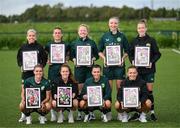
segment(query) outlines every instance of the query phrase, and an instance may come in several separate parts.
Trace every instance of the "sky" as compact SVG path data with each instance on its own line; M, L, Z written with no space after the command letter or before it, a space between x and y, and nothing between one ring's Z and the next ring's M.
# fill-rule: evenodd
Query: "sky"
M32 7L36 4L41 5L48 4L52 6L58 3L63 3L64 7L68 7L70 6L74 7L79 6L89 6L91 5L99 7L106 6L121 7L124 5L135 8L142 8L145 6L155 9L162 7L164 7L168 9L174 8L176 9L180 9L180 0L0 0L0 15L4 15L8 16L11 15L18 14L18 15L24 12L27 8L31 8Z

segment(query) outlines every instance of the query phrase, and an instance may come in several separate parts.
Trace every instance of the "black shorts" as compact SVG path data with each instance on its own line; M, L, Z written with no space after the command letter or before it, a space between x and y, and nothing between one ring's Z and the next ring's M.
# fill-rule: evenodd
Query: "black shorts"
M108 79L109 80L121 80L125 79L125 68L123 67L113 66L115 67L104 67L103 70L103 75L105 75Z
M90 67L75 67L74 72L76 81L78 81L78 83L84 83L86 80L87 79L91 77L92 77L91 70L93 69Z

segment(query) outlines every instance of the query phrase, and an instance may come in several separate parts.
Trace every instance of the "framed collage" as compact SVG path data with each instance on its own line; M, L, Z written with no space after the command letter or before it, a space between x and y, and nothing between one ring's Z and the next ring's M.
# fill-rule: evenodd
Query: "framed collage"
M88 86L87 89L88 104L89 107L102 106L102 99L103 101L102 96L102 87L100 86Z
M126 108L137 108L139 105L139 88L137 87L124 87L123 90L123 107Z
M135 66L140 67L146 67L150 65L150 47L148 47L144 46L146 47L139 46L141 47L137 46L139 47L135 47L135 55L134 59L135 57L134 62Z
M50 47L50 62L53 63L61 63L59 64L64 63L65 63L65 44L51 44Z
M72 87L57 87L57 107L72 107Z
M106 63L108 66L112 66L121 65L121 50L120 45L117 45L113 46L106 46Z
M41 106L41 97L40 88L26 88L25 91L25 96L26 100L25 98L26 108L40 108Z
M25 51L22 53L23 67L23 71L30 71L34 69L34 66L38 64L38 56L37 51Z
M76 56L77 54L76 58L77 64L76 62L77 66L88 66L92 65L91 54L91 46L77 46L76 52L77 52Z

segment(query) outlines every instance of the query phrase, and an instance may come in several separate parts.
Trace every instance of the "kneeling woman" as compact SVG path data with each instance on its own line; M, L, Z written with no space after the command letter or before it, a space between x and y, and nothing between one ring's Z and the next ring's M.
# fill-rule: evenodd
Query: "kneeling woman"
M111 107L111 100L110 102L111 96L111 90L108 79L106 77L102 76L101 75L101 69L100 65L93 65L92 70L92 77L88 78L85 82L85 83L81 92L81 96L82 100L80 102L80 108L83 109L84 113L86 114L84 118L84 122L88 122L89 120L89 114L93 112L93 111L97 109L101 111L102 112L102 116L103 122L108 122L108 119L106 115L107 115L108 109L112 108ZM92 107L88 106L87 99L88 98L87 95L87 88L90 86L101 86L102 90L102 97L103 101L102 106L96 107Z
M48 80L43 77L43 67L40 65L36 65L34 68L34 76L29 78L25 80L23 90L22 88L21 97L20 110L22 112L26 115L26 124L31 124L32 122L31 116L29 115L33 112L36 112L40 114L39 118L40 124L45 124L46 119L45 116L49 111L51 108L50 98L51 94L51 90L50 85L48 81ZM29 95L30 97L26 96L25 93L27 94L26 89L30 89L32 88L36 88L40 89L40 96L39 98L41 99L40 104L40 108L33 108L33 103L35 106L36 102L38 106L38 100L39 100L37 96L38 96L36 92L34 94L32 90L30 94ZM26 105L27 104L30 106L28 108ZM27 101L28 103L26 103Z
M119 117L119 121L120 120L123 122L128 122L128 116L127 112L138 111L141 113L139 119L140 122L147 122L146 117L146 112L148 112L150 110L152 102L148 99L148 93L146 85L146 82L139 78L137 70L135 66L130 66L128 69L127 75L128 77L124 80L122 82L121 87L118 91L117 100L115 104L115 107L118 112L122 113L122 117ZM139 106L136 108L128 108L123 106L123 94L124 96L123 88L125 87L129 88L131 87L135 88L134 87L138 88L139 92Z
M73 111L75 111L77 109L78 105L77 95L78 91L78 87L76 82L73 77L70 67L66 64L63 64L60 69L60 77L58 77L52 81L52 98L53 98L52 102L52 106L55 111L59 112L59 114L58 118L57 123L63 123L63 114L64 110L65 110L69 111L68 120L69 123L74 123ZM57 96L57 88L59 87L71 87L72 89L72 107L66 107L60 106L60 108L57 104L57 101L60 102L56 99L60 96ZM66 97L63 93L61 97L61 98ZM68 101L69 103L69 100Z

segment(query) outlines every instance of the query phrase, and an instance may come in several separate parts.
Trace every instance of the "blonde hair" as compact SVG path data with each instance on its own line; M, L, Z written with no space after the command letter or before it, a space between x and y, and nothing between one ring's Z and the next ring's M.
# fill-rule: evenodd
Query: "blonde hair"
M80 27L85 27L86 28L88 33L89 33L89 26L86 24L80 24L78 28L79 31Z
M31 32L33 32L36 36L37 33L35 29L29 29L28 28L27 35Z
M119 18L117 17L111 17L109 20L109 21L113 19L117 20L119 24Z

